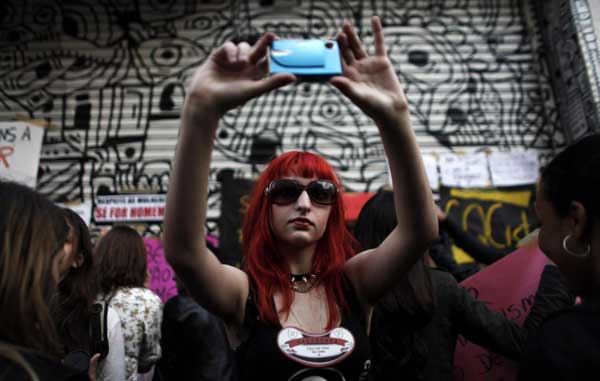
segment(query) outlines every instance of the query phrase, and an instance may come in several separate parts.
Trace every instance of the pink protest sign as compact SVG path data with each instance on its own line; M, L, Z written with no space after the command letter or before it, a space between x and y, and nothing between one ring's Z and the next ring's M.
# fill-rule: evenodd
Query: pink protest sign
M148 262L148 270L151 276L149 288L157 294L161 299L163 303L177 294L177 288L174 279L174 272L167 262L165 257L161 240L156 238L144 238L144 242L146 247Z
M462 286L468 289L471 294L480 300L487 302L489 307L502 313L508 318L522 325L532 306L543 268L548 261L535 241L528 244L461 282ZM517 372L517 364L513 361L496 354L465 340L462 336L458 338L456 348L454 362L454 381L507 381L516 380Z

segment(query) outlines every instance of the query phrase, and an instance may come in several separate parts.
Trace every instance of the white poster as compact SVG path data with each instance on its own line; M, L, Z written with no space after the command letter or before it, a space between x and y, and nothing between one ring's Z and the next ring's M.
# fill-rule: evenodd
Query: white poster
M21 183L30 187L35 188L39 164L41 147L44 133L44 129L26 121L0 122L0 178L6 179Z
M147 221L162 221L164 216L164 212L166 200L166 195L162 194L146 194L144 195L118 195L96 196L96 205L94 211L94 221L98 223L104 222Z
M445 154L441 155L439 160L441 179L441 183L447 186L469 188L474 188L487 187L491 185L488 169L487 156L484 152L460 155L454 154Z
M536 182L539 175L539 164L538 155L535 151L516 150L508 152L493 151L489 156L489 162L491 175L494 186L507 186L531 184Z

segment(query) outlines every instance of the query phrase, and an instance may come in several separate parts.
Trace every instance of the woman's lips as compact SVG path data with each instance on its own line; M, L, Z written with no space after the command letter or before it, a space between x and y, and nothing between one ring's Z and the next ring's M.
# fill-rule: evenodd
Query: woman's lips
M294 218L289 222L295 226L302 227L308 227L314 224L309 220L305 218Z

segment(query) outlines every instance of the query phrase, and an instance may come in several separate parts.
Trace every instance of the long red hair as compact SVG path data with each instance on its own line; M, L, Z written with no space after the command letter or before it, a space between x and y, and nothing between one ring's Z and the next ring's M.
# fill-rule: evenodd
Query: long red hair
M292 175L309 178L315 177L332 181L337 184L339 192L337 202L332 205L325 232L317 244L311 271L318 274L318 281L325 289L329 313L329 317L326 329L332 329L340 317L338 306L344 309L348 307L342 289L344 263L354 254L357 242L345 225L341 183L332 167L321 157L313 153L293 151L282 154L274 159L258 179L250 198L249 208L245 216L242 230L244 254L246 259L244 268L251 280L253 294L261 319L276 324L280 321L271 301L276 290L282 293L282 312L288 315L294 295L290 287L289 271L285 259L285 253L277 252L276 239L270 229L270 204L264 191L271 181Z

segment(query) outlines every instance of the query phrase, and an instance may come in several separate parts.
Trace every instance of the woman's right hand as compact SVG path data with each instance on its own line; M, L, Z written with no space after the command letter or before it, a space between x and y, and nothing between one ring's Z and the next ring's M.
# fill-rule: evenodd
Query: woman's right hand
M295 81L295 76L291 74L278 74L269 76L268 69L268 62L266 56L267 48L276 37L271 33L266 33L251 47L247 42L242 42L237 45L230 41L213 51L202 65L196 69L188 88L186 105L207 107L221 116L229 110L242 105L249 100L269 91L286 85Z

